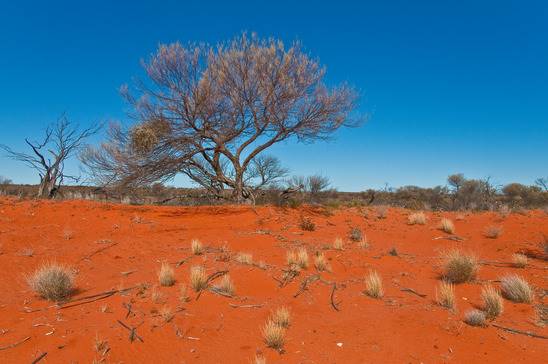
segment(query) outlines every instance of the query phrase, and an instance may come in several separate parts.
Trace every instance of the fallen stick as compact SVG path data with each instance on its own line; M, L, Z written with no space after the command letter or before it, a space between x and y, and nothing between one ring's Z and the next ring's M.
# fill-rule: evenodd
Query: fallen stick
M408 292L416 295L422 298L425 298L427 295L419 293L416 291L410 288L401 288L400 291Z
M126 292L136 288L140 286L134 286L129 288L116 290L107 291L92 295L79 298L66 302L62 305L55 305L49 307L54 307L56 306L62 309L68 308L89 303L93 302L110 297L118 293ZM78 302L83 300L84 302ZM79 303L73 303L77 302Z
M222 291L215 287L211 287L210 289L209 287L209 291L216 294L226 297L231 298L233 298L233 295L231 295Z
M46 352L44 352L33 361L32 362L31 364L35 364L37 363L45 357L48 353Z
M510 332L515 334L519 334L531 337L543 339L548 339L548 337L528 331L524 331L512 328L502 326L493 323L491 325L499 329Z
M308 284L311 283L312 283L320 279L320 275L319 274L315 274L308 277L302 281L299 290L292 296L295 298L299 296L301 294L306 290L308 289Z
M213 273L206 279L205 286L208 287L210 282L217 278L226 274L227 272L228 274L228 270L223 270L225 271L218 271ZM202 293L205 289L202 289L197 295L195 300L197 301L200 297Z
M0 347L0 350L4 350L12 348L17 346L25 342L30 339L30 337L26 337L20 341L6 346Z
M175 263L176 267L177 268L178 268L187 261L191 259L194 256L190 256L188 257L187 257Z
M338 305L340 302L339 303L335 303L334 300L334 295L336 288L336 283L334 283L333 286L330 297L331 304L333 308L337 311L341 311L340 310L338 307Z
M78 262L85 260L88 260L93 256L105 250L117 245L119 243L117 242L104 247L99 249L81 258Z
M130 333L129 338L130 342L132 342L136 339L137 339L143 343L144 343L144 340L137 334L136 330L137 328L135 327L131 328L119 320L116 321L123 327L127 329Z
M436 240L445 239L455 241L464 241L465 239L461 237L454 235L450 235L452 236L442 236L433 238L432 240Z
M238 305L230 303L229 302L229 306L233 307L234 308L260 308L264 306L264 304L254 304Z

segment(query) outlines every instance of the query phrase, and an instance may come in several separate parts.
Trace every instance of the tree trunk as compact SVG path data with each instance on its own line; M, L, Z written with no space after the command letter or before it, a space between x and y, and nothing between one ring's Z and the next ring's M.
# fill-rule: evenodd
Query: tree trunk
M50 199L54 198L57 191L56 182L56 175L52 176L51 172L47 171L41 180L38 191L37 198L45 198Z

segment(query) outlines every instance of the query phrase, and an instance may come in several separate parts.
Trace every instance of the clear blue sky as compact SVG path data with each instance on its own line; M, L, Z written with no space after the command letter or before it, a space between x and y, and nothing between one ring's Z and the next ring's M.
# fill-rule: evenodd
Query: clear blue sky
M360 111L372 113L370 121L361 128L341 131L333 142L310 145L281 144L271 150L295 174L321 173L328 176L339 190L356 191L371 187L410 185L431 186L444 183L448 173L461 172L470 177L492 176L496 183L519 182L531 184L536 177L548 176L548 1L333 1L329 4L317 1L2 1L0 11L0 142L21 149L24 136L37 137L40 130L64 111L81 124L114 119L125 121L127 108L118 92L119 86L142 74L139 62L155 50L159 43L197 41L214 43L232 38L244 31L255 31L260 36L275 36L287 42L300 39L308 52L326 65L328 83L347 81L362 92ZM0 158L0 174L19 182L36 183L36 176L22 165Z

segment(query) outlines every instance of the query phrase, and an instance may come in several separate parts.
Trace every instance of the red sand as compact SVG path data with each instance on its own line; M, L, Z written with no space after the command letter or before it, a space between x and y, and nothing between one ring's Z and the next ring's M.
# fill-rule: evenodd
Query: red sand
M478 328L468 326L461 321L465 312L481 305L481 283L461 284L456 287L457 311L451 312L436 305L434 300L440 272L440 253L457 246L475 253L484 261L511 262L511 254L522 251L538 252L539 259L531 259L527 269L517 269L505 263L481 266L478 281L495 280L507 273L521 273L536 289L534 304L515 304L505 300L505 312L495 321L500 325L548 335L546 328L539 325L535 306L545 305L546 263L540 243L543 234L548 234L548 215L538 211L501 218L493 213L467 214L463 221L457 221L454 213L428 213L427 225L406 225L408 211L391 208L386 219L378 220L371 211L367 220L359 209L340 209L330 215L320 208L283 209L271 207L134 207L78 201L64 202L0 200L0 348L30 338L16 346L0 351L0 363L29 363L47 351L40 363L90 363L94 360L110 363L251 363L257 353L263 353L269 363L473 363L542 363L548 356L547 340L512 334L494 327ZM26 276L48 260L64 263L75 269L77 290L72 299L147 282L152 286L141 294L137 289L93 302L61 309L35 295L26 284ZM307 246L310 256L339 236L347 239L350 227L360 227L367 235L371 247L363 249L348 241L344 251L324 250L333 271L321 273L324 280L338 283L334 297L341 311L335 311L330 302L331 286L317 281L295 298L303 279L316 273L313 267L303 271L287 286L279 288L277 280L286 264L286 250L292 247ZM151 297L152 287L158 285L157 272L162 261L176 262L190 256L189 244L196 237L211 249L228 245L232 253L251 252L255 262L264 261L268 269L215 260L220 254L212 249L202 256L194 256L175 270L177 282L174 287L156 287L163 296L163 302L154 303ZM190 266L203 264L209 273L227 268L236 286L236 298L226 298L206 290L199 299L191 291L189 303L179 301L179 283L187 283ZM260 331L271 311L283 305L291 310L293 320L287 332L284 353L265 347ZM380 301L364 296L364 277L371 269L377 270L384 281L385 295ZM457 234L467 240L459 242L433 238L447 235L437 229L441 216L454 219ZM495 224L505 229L498 239L489 239L482 236L486 227ZM298 227L300 216L310 217L316 225L316 231L304 232ZM164 323L156 312L167 305L176 313L172 322ZM145 342L129 342L129 332L116 321L137 327L137 333ZM110 349L104 357L94 349L95 337L108 341ZM265 304L259 308L233 308L229 304ZM404 286L427 296L423 298L401 290ZM387 251L395 246L400 256L390 256ZM127 303L131 303L132 313L128 316Z

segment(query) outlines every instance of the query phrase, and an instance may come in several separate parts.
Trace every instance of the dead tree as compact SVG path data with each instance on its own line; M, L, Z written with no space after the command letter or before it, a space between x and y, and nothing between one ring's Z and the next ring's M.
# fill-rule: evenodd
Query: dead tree
M122 92L132 107L133 126L125 129L118 125L112 125L107 140L100 147L87 149L80 159L99 182L130 186L140 186L168 180L182 172L194 182L216 194L220 194L227 188L237 202L253 200L257 188L273 182L285 173L273 159L263 157L263 152L275 144L291 139L301 142L310 142L329 138L339 127L357 125L363 117L351 115L357 99L356 92L346 85L330 88L323 84L324 68L302 51L297 43L286 48L278 39L261 40L245 34L228 43L216 46L198 45L183 46L178 43L162 46L144 66L149 80L137 83L133 91L123 86Z
M36 141L32 142L25 138L25 142L32 150L32 154L28 153L17 152L5 145L0 145L0 148L7 152L8 157L24 163L39 172L40 180L37 196L39 198L54 198L63 183L67 179L78 181L77 177L69 175L64 172L65 162L73 155L78 152L83 145L86 138L98 132L99 126L97 125L81 130L75 125L63 114L54 124L47 127L45 131L45 135L42 141Z

